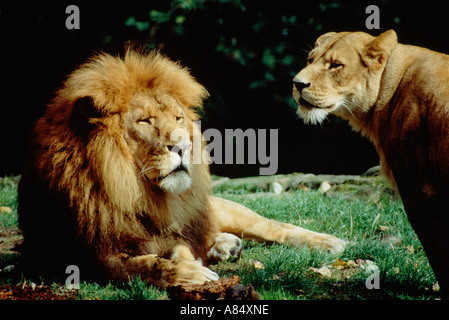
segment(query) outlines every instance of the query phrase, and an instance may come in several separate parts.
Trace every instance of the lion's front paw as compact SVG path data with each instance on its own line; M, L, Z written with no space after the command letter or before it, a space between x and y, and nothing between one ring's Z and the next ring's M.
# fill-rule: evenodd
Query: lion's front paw
M338 238L331 235L323 234L319 233L316 235L312 236L308 243L311 247L321 250L326 251L328 251L332 253L339 253L343 251L344 251L346 243L344 240Z
M218 274L211 270L203 266L200 261L181 260L177 260L176 263L175 273L173 276L173 285L179 285L187 283L194 284L202 284L207 281L218 280L219 278Z
M243 244L241 239L236 236L232 234L226 233L221 233L216 237L214 246L210 250L207 255L209 259L213 262L225 261L231 258L239 258L241 254L243 248Z

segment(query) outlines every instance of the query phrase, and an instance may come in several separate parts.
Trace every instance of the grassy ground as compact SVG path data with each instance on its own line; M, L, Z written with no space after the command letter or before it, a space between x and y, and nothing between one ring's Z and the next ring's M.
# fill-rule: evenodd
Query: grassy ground
M245 240L245 248L240 260L221 263L210 267L224 277L239 275L243 284L252 284L262 299L286 300L337 299L433 299L438 297L435 287L435 279L421 245L407 219L401 201L386 191L374 201L351 199L344 197L329 197L308 188L291 190L278 194L264 192L260 185L264 178L230 180L213 188L214 194L243 204L267 217L301 226L308 229L331 234L346 240L348 244L343 253L335 255L306 248L294 248L282 245ZM17 263L18 255L10 250L13 242L21 238L17 231L17 197L16 192L17 178L2 178L0 182L0 207L4 207L0 213L0 269L4 269L0 274L0 299L3 285L15 285L24 287L41 286L56 294L66 294L63 285L41 283L36 279L27 279L13 277L9 266ZM71 293L70 297L80 299L169 299L166 292L147 285L137 278L127 283L119 284L115 283L101 284L83 282L75 295ZM372 187L376 188L384 182L375 177ZM367 289L366 282L376 285L371 289Z

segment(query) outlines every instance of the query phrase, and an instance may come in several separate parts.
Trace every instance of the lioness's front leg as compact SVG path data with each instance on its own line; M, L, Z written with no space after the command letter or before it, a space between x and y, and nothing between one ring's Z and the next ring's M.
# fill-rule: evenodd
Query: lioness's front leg
M118 280L125 281L134 276L139 276L147 282L162 288L188 283L193 284L202 284L207 281L218 280L219 278L218 274L207 268L202 265L201 261L195 260L189 249L183 245L179 245L174 248L170 259L161 258L154 254L150 254L137 256L130 256L126 254L120 254L109 257L105 263L111 278Z
M296 246L307 246L336 253L344 250L345 245L344 241L333 236L308 230L294 225L280 222L262 217L253 211L240 204L227 200L215 197L212 197L211 201L212 211L217 223L218 229L222 232L226 232L247 238L251 238L262 241L269 241Z

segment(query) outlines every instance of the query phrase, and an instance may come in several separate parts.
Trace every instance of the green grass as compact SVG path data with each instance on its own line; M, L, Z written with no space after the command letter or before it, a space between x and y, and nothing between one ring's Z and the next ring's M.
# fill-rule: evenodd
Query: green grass
M80 284L80 288L78 292L78 298L84 300L164 300L168 299L167 293L163 290L161 290L153 286L149 286L144 281L137 277L129 280L128 282L122 283L111 283L103 284L83 282Z
M431 288L435 280L421 245L406 217L401 202L388 196L377 203L368 203L360 201L346 201L339 199L328 198L315 191L295 191L277 195L264 195L254 194L250 196L220 195L231 200L239 202L267 217L294 224L312 230L332 234L349 242L343 254L336 255L305 249L299 249L277 244L261 244L251 241L246 241L246 248L239 262L239 275L244 282L252 284L263 298L290 299L425 299L435 297ZM366 259L374 262L379 267L380 289L368 290L364 284L368 275L361 271L347 279L327 279L312 273L309 267L318 268L333 263L338 258L344 261ZM235 269L230 262L226 262L214 269L222 274L229 270ZM250 259L262 262L265 268L260 270L251 268Z
M244 284L251 284L263 299L278 300L343 299L435 299L439 295L432 288L436 281L420 243L406 217L401 201L386 191L377 201L357 200L325 196L316 191L290 190L279 195L263 192L264 188L259 186L267 181L261 178L231 180L214 188L214 195L241 203L266 217L297 225L310 230L332 234L347 241L347 246L344 252L338 255L305 248L296 248L274 243L259 243L252 240L245 240L245 248L240 259L220 263L210 267L222 277L239 276ZM145 283L137 278L121 284L111 282L106 284L90 283L83 282L78 292L78 299L96 299L113 300L131 299L135 300L168 299L167 293ZM17 224L17 203L15 183L0 182L0 206L8 206L14 210L11 214L0 214L0 226L9 227ZM380 282L380 289L368 289L365 284L369 274L362 267L350 268L350 261L370 260L377 266ZM326 267L332 271L332 277L325 277L312 270ZM10 259L0 253L0 269L11 263ZM0 284L13 281L3 276L0 280ZM383 182L376 177L374 188ZM339 264L344 264L344 268L332 267Z
M0 207L7 207L12 209L12 212L0 212L0 226L9 227L17 225L17 186L19 177L5 177L0 179Z

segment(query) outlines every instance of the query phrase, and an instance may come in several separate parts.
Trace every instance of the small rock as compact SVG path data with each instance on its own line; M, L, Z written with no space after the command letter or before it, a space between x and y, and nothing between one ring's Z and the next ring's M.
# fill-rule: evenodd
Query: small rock
M283 189L282 185L277 182L274 182L270 184L270 191L276 194L281 194L283 190Z
M265 269L265 267L262 262L256 260L250 259L249 262L252 266L253 265L255 269Z
M382 236L382 241L387 242L394 246L394 245L398 245L402 243L402 238L394 235L388 234L386 234Z
M0 209L0 213L12 213L12 209L9 207L5 206L1 206Z
M378 166L375 166L369 169L364 173L363 172L362 176L372 176L379 175L381 173L381 169L380 165L376 165Z
M408 246L406 246L407 251L411 254L414 254L415 252L414 246L412 245Z
M321 183L319 188L318 191L322 194L324 194L331 189L331 186L329 182L327 181L325 181Z
M4 272L10 272L14 270L15 269L15 265L9 265L7 266L0 271Z
M438 292L440 291L440 287L438 282L437 282L432 285L432 289L434 292Z
M330 269L326 266L324 266L317 269L317 268L310 267L309 270L315 273L317 273L327 278L331 278L332 277L332 273Z

